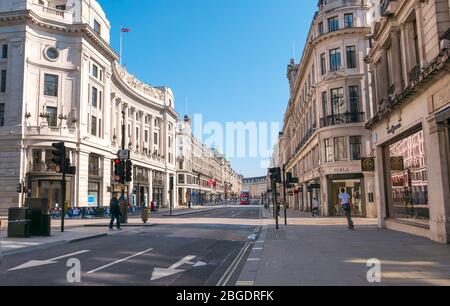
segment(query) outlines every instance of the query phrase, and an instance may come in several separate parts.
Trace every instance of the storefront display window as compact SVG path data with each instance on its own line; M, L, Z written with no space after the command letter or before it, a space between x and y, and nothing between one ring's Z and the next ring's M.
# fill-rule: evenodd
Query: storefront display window
M388 147L390 159L386 161L389 165L390 172L388 180L391 184L391 202L389 206L389 215L394 218L420 222L426 224L429 220L429 209L427 173L424 145L423 131L419 131L400 140Z
M364 217L365 213L363 204L362 199L362 187L361 180L332 180L332 197L333 209L329 214L336 216L343 216L344 213L339 202L339 194L341 189L345 188L347 193L350 195L351 211L353 216L360 217Z

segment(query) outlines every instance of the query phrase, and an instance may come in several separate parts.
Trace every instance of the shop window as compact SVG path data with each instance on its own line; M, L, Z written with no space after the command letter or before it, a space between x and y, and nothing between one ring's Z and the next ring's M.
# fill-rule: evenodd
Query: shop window
M420 162L422 158L425 160L426 156L421 150L414 150L415 147L420 147L423 143L423 138L419 137L422 131L419 131L396 142L386 148L389 152L390 158L384 162L389 164L391 172L385 174L392 190L388 210L390 217L412 221L427 225L429 224L429 210L428 187L426 178L427 172L426 165Z

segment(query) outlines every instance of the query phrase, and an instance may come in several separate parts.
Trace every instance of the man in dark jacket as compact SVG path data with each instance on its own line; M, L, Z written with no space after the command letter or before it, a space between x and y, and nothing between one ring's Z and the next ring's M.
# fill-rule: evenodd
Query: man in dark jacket
M120 203L118 199L117 198L117 193L115 192L113 192L112 198L110 202L110 207L111 219L109 228L112 230L114 225L114 219L118 220L117 221L117 227L119 230L121 229L120 224L120 215L121 217Z

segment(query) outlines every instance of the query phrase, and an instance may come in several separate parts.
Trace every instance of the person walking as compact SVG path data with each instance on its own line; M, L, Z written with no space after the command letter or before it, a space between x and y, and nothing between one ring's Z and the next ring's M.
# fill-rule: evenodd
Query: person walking
M117 221L117 229L119 230L121 229L120 222L120 218L122 214L121 211L120 207L120 203L117 197L117 192L113 192L112 198L110 202L110 207L111 219L109 227L111 231L112 229L113 231L114 223L115 218Z
M340 203L342 208L343 209L348 222L348 229L353 230L354 230L354 224L352 220L351 213L351 205L350 200L351 198L349 194L347 193L345 188L341 188L339 196Z
M317 198L315 197L314 196L312 203L312 217L314 218L316 215L317 213L317 216L320 216L319 209L319 202Z

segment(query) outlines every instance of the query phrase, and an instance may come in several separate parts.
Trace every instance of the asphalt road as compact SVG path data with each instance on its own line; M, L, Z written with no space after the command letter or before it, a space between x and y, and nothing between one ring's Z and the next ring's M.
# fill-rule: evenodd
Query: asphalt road
M181 221L173 225L158 225L153 227L139 228L116 235L93 239L12 256L4 256L0 268L0 285L27 285L32 286L51 285L76 285L80 286L95 285L113 285L150 286L154 285L173 286L234 285L247 258L254 241L249 235L260 232L261 228L252 224L251 219L260 219L260 207L231 207L195 214L196 218L211 218L211 224L183 224L182 219L195 218L188 215L179 217ZM249 225L235 225L215 223L216 218L230 218L249 219ZM71 283L70 280L77 280L77 267L80 267L80 282Z

